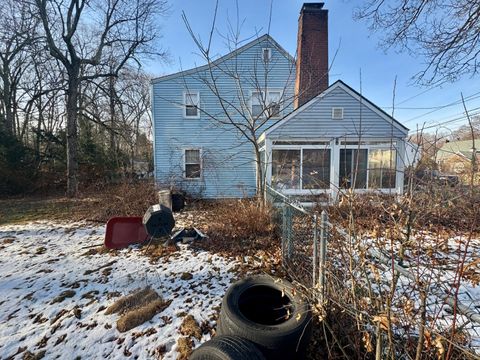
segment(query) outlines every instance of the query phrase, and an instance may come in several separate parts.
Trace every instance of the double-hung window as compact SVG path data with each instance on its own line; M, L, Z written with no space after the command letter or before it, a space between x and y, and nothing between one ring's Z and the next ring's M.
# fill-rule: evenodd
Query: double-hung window
M200 149L184 149L184 174L185 178L192 179L197 179L201 177L201 153Z
M187 118L199 118L200 116L200 97L199 92L184 92L184 117Z
M254 118L262 117L271 118L277 118L281 117L281 102L282 92L279 90L269 90L265 91L253 91L251 99L251 113Z

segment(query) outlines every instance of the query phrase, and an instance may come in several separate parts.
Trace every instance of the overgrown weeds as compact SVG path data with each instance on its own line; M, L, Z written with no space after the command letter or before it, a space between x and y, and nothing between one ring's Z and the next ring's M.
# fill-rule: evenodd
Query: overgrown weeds
M157 192L153 181L142 181L132 182L127 181L114 185L108 185L98 184L84 191L81 195L82 200L77 204L76 209L81 219L92 220L98 222L107 222L111 217L120 216L142 216L150 206L158 202Z
M258 251L272 251L279 246L278 241L276 225L272 218L273 212L272 208L255 199L242 199L238 200L227 200L215 202L215 204L209 203L205 203L198 211L202 212L201 221L196 226L208 235L208 239L197 245L206 249L232 256L243 255L253 255Z

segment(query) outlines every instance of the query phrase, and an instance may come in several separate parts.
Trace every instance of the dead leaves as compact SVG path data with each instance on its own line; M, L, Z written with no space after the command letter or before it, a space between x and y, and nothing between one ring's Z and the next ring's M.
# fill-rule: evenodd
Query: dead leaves
M374 316L372 320L373 322L378 324L382 330L386 331L389 329L389 325L398 324L398 320L396 317L390 316L390 318L388 318L386 314L381 314Z

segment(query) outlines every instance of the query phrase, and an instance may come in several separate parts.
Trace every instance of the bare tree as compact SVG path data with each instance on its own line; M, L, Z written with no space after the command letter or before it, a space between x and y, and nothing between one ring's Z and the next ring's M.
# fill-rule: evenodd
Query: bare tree
M480 69L480 5L479 1L463 0L438 2L433 0L368 0L355 12L355 17L366 21L370 23L370 29L381 33L383 37L382 44L384 48L397 47L409 51L415 55L422 55L426 61L425 68L416 75L417 80L422 83L431 84L454 80L465 74L476 75Z
M76 195L78 187L78 143L77 128L79 92L80 86L83 81L96 78L117 76L126 63L134 59L139 55L156 53L150 46L158 36L158 21L155 17L166 9L166 0L137 0L133 1L121 0L71 0L67 1L57 0L35 0L36 8L44 29L48 49L51 55L60 62L66 73L67 88L66 93L67 170L67 195L72 197ZM115 59L113 67L105 66L111 59Z
M0 101L0 129L13 136L16 132L15 120L17 109L16 99L17 91L21 79L29 65L27 48L38 38L33 31L38 23L38 19L30 13L28 7L24 1L5 0L0 8Z
M213 126L236 132L240 140L238 146L245 143L250 144L255 157L256 183L257 195L264 196L265 172L261 165L265 161L262 157L259 139L266 127L281 119L282 111L294 103L295 60L285 53L288 64L288 75L283 84L279 84L277 79L271 74L276 63L268 59L269 54L259 54L251 67L247 68L237 56L228 61L219 61L212 53L213 39L216 27L218 4L217 0L210 31L207 41L203 42L195 33L191 27L187 17L184 12L183 19L201 57L207 64L206 70L199 72L192 77L208 89L215 99L221 111L199 107L199 111L211 122ZM229 22L228 33L219 35L231 52L237 51L245 42L241 34L241 22L238 17L238 3L236 25ZM225 82L233 85L234 90L225 91ZM273 86L276 90L275 95L266 91ZM251 162L251 155L245 155L245 162ZM189 88L188 81L184 81L184 86L188 92ZM275 44L271 43L264 46L274 48ZM258 33L250 38L260 38ZM270 41L268 37L266 41Z

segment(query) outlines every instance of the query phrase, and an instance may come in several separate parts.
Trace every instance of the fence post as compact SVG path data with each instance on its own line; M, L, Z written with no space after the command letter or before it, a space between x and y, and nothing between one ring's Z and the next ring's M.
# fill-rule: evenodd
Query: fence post
M286 238L287 230L286 232L287 226L287 215L286 211L287 205L284 199L281 206L282 210L282 229L281 233L282 249L282 255L284 268L287 257L286 246Z
M293 222L293 214L292 207L287 202L286 207L286 245L287 259L291 259L293 256L293 247L292 234L293 228L292 230Z
M321 214L321 227L320 240L319 267L319 271L318 275L319 279L320 303L323 306L325 298L325 271L326 255L328 236L329 232L328 227L328 217L327 213L324 209Z
M317 216L315 213L313 216L313 286L314 290L317 286L317 282L318 262L319 262L318 257L318 244L317 227L318 225L317 220Z

